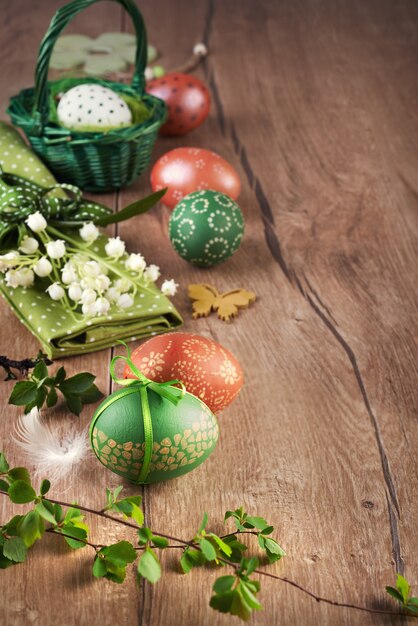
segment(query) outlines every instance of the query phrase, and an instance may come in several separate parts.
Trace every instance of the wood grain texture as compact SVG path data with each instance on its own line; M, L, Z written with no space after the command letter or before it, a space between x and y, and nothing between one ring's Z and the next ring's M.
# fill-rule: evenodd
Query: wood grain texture
M160 138L153 158L181 144L215 149L238 168L244 185L240 202L246 217L246 236L240 251L224 265L208 270L193 268L179 258L166 240L169 211L162 206L116 229L132 250L137 249L183 286L175 301L185 318L185 329L216 339L238 356L246 375L245 387L233 405L220 415L221 436L216 452L203 466L181 479L142 489L147 523L155 529L187 537L193 534L205 509L213 520L221 520L225 509L242 505L270 520L289 556L273 569L324 596L370 606L386 606L384 587L400 570L417 590L417 348L416 344L418 157L417 82L418 6L413 0L360 2L239 0L177 1L155 0L142 6L151 41L160 47L166 68L182 62L195 42L203 39L210 49L210 58L196 74L208 82L214 100L210 117L202 127L181 139ZM168 572L156 587L135 586L133 574L123 587L92 579L87 552L71 554L52 537L34 549L28 563L0 574L5 602L0 609L1 624L105 624L222 626L232 621L208 609L212 573L201 570L179 577L173 552L163 556ZM27 0L18 0L3 8L1 75L3 108L11 94L31 83L36 46L58 1L40 0L35 11ZM350 626L413 623L318 604L282 583L262 579L264 611L250 620L255 624ZM256 292L259 300L230 326L213 317L192 321L186 286L192 282L212 282L222 291L243 286ZM105 486L117 486L118 480L91 458L74 482L60 485L64 497L99 507ZM37 346L2 303L1 352L17 358L36 352ZM72 28L88 34L131 27L119 9L106 2ZM70 372L86 368L98 374L101 388L109 388L108 363L111 350L64 362ZM18 411L6 408L1 434L2 445L16 463L25 461L9 439ZM146 174L134 186L106 200L119 208L150 190ZM92 520L94 538L127 536L118 529ZM1 388L4 404L10 389L9 382ZM59 415L64 429L69 418L63 411ZM80 421L87 424L91 413L87 408ZM45 588L50 606L45 610Z

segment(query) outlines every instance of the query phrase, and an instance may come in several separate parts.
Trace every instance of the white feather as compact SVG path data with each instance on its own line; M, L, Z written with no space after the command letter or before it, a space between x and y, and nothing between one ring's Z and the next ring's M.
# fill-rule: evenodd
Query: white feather
M33 408L27 415L20 416L15 429L17 437L12 437L15 441L26 453L30 461L35 467L35 473L42 478L48 477L51 481L58 481L69 473L86 455L89 449L87 433L87 428L78 432L74 427L61 436L48 425L44 423L37 408Z

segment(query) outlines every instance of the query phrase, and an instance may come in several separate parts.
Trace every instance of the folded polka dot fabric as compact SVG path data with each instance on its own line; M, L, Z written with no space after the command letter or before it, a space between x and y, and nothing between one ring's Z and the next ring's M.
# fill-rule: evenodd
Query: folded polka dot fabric
M50 278L37 276L33 285L28 287L22 286L11 287L6 279L5 274L0 274L0 292L13 310L17 317L38 340L44 352L51 358L56 358L86 353L106 348L116 344L118 340L131 341L171 330L182 324L182 318L173 305L152 282L144 286L144 282L127 269L126 260L121 259L112 259L113 271L123 280L129 280L134 283L131 293L130 306L124 309L119 308L115 305L92 316L86 315L76 306L69 306L68 298L56 301L50 295L47 290L51 283ZM4 122L0 122L0 166L4 172L20 176L42 187L50 187L56 185L56 181L49 171L25 143L18 133ZM105 258L107 254L105 248L109 242L107 237L100 235L89 248L96 259ZM83 242L76 231L62 229L64 234L83 247ZM6 253L11 249L4 242L0 255ZM53 193L63 193L60 189Z

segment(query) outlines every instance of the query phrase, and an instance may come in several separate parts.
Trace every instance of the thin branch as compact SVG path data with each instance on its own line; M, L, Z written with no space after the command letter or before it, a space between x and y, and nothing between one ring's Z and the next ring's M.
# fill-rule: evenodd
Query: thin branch
M335 601L315 594L298 583L290 579L283 577L261 570L257 569L253 571L258 575L281 581L299 590L313 599L317 602L322 602L336 607L353 609L365 612L395 616L406 616L418 619L418 615L402 612L396 612L370 608L354 604ZM50 498L46 498L52 503L67 507L76 507L84 512L92 514L132 528L138 531L138 526L126 520L117 518L101 510L97 510L78 504L72 504ZM189 541L156 531L151 531L157 536L163 537L179 544L166 547L175 548L190 547L194 548L199 547L193 541ZM237 564L223 558L218 558L219 561L231 567L236 571L239 567ZM254 531L237 531L223 536L223 538L238 534L258 534ZM85 540L76 539L97 550L104 546L93 544ZM47 532L52 532L63 536L67 536L74 540L74 537L58 532L53 529L47 529ZM8 496L6 491L0 490L0 494Z
M0 367L2 367L7 375L7 378L4 380L16 379L16 375L10 370L14 369L20 372L21 374L26 375L29 369L34 368L41 359L45 362L46 365L51 365L52 361L46 357L46 355L39 356L34 359L26 358L21 360L17 360L11 359L4 355L0 355Z
M73 536L60 531L55 528L49 528L44 531L54 534L72 539L74 541L78 541L93 548L96 552L105 546L101 544L94 544L85 539L77 538Z

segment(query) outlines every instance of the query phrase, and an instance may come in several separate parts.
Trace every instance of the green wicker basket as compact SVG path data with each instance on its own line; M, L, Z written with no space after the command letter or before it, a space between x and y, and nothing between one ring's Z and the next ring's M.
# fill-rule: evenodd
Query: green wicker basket
M114 0L123 6L132 18L136 33L137 45L134 74L131 85L95 79L77 79L77 83L88 82L101 84L112 89L123 97L140 99L150 112L146 121L108 132L83 132L63 128L51 116L51 93L57 93L64 81L48 82L47 78L51 54L56 41L61 32L74 16L100 0L75 0L57 11L40 45L35 75L35 87L23 90L11 99L8 111L13 123L24 131L33 149L48 166L59 180L72 183L84 190L100 192L109 191L131 184L148 165L155 140L161 125L165 121L166 109L163 101L145 93L145 82L144 71L146 66L147 48L146 32L143 19L133 0Z

